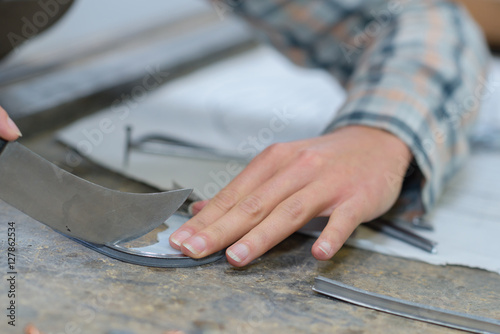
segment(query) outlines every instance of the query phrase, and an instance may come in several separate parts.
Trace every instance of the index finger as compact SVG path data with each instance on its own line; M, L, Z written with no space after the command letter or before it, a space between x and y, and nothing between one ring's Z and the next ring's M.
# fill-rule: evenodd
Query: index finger
M173 248L180 249L183 242L204 228L216 221L228 212L240 201L259 186L274 175L280 168L286 158L285 150L281 149L281 145L275 144L268 148L253 160L249 164L245 169L212 199L209 202L200 212L170 236L170 243ZM272 155L273 159L269 159ZM282 159L275 159L279 157Z

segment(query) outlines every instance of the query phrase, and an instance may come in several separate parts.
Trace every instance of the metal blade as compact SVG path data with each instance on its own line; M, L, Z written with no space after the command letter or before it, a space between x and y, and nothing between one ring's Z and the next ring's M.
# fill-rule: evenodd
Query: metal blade
M97 244L113 245L117 242L131 240L147 233L159 226L178 209L191 193L192 189L185 189L153 194L134 194L110 190L77 177L52 164L18 143L8 143L0 155L0 198L21 211L52 228L69 236Z

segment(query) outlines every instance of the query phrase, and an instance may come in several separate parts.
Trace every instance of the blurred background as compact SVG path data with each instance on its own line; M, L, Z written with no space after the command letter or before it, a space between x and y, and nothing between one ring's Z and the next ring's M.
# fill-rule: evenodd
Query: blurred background
M25 0L21 1L0 0L0 103L18 124L25 136L52 128L58 127L110 105L118 99L127 98L127 93L151 71L169 74L162 79L162 85L206 65L235 55L256 47L256 42L252 32L243 22L232 16L233 10L230 6L207 0L150 0L146 4L133 0L51 0L45 1ZM462 0L483 28L493 50L500 46L500 0Z
M0 103L12 116L26 135L71 121L108 105L144 77L153 68L157 71L169 72L169 81L183 73L246 48L253 42L250 31L241 23L216 10L210 2L198 0L148 1L147 5L133 0L112 0L104 2L96 0L62 1L0 1L0 30L1 44L0 55L4 56L0 63Z

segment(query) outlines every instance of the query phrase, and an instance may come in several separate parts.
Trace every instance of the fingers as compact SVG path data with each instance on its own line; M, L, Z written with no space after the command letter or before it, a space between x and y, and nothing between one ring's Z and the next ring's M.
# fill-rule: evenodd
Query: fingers
M251 191L255 184L251 183L252 187L247 187L250 185L248 182L240 187L238 183L234 181L222 190L211 200L207 203L198 204L198 208L203 205L203 209L170 236L170 245L176 249L181 249L181 245L185 240L190 238L195 234L211 224L221 217L230 210L240 201L245 193ZM192 208L195 210L196 206Z
M286 161L284 154L286 150L280 150L281 145L273 145L256 158L232 181L211 200L206 204L197 204L197 207L204 206L203 210L186 223L170 237L170 243L173 248L177 249L181 249L181 244L196 233L215 222L239 203L249 194L272 177ZM197 209L193 206L193 210Z
M355 205L353 201L349 201L340 205L335 209L331 215L327 225L322 232L320 236L314 244L311 251L314 257L319 260L329 260L339 250L356 228L362 221L360 214L361 207Z
M173 247L194 258L203 257L230 246L226 253L229 262L236 266L244 266L261 255L298 229L312 218L320 215L330 215L329 223L313 246L312 253L318 260L327 260L335 254L359 224L385 212L396 200L399 190L387 186L386 181L382 176L392 169L394 157L407 155L408 148L397 139L382 131L356 127L350 127L325 136L292 143L274 145L256 158L225 188L211 200L193 205L193 213L200 212L171 236L170 242ZM380 159L388 153L390 159Z
M225 214L214 222L206 226L192 237L184 241L181 249L183 253L193 257L203 257L224 248L238 239L264 220L277 206L306 185L312 176L309 171L303 171L297 166L293 166L279 173L244 197ZM199 215L203 215L206 211L202 211ZM302 177L291 177L298 175Z
M317 215L324 205L319 199L311 195L315 191L309 187L301 190L291 196L276 207L268 217L244 236L236 243L226 250L226 254L229 262L233 265L239 267L244 266L260 256L296 231L311 219Z
M19 129L15 124L10 118L7 113L4 109L0 107L0 137L6 140L11 141L15 140L22 135Z

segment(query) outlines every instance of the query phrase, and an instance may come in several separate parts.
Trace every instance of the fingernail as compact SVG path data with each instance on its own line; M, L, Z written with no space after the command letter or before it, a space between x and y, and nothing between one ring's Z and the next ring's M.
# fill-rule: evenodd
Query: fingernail
M196 255L197 255L203 252L206 248L206 242L204 238L197 236L196 236L192 238L187 242L183 243L182 245L186 248L192 253Z
M332 252L332 248L330 244L330 243L324 241L319 244L318 248L328 256L330 256L331 250Z
M227 250L227 255L232 259L235 261L240 263L244 261L248 256L250 252L250 251L249 247L245 244L241 243L233 246Z
M15 131L18 136L22 137L22 134L17 126L10 117L9 119L8 117L7 122L9 127L14 131Z
M171 238L171 241L175 244L180 247L182 243L183 242L187 239L193 235L190 232L183 230L173 234Z

